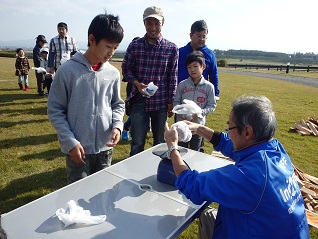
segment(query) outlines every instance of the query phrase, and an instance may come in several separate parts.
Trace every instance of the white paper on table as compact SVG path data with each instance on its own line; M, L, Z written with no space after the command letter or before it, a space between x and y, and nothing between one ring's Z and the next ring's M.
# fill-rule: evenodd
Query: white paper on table
M67 208L65 209L61 208L56 211L56 216L64 223L66 227L72 224L78 223L89 224L99 224L105 221L106 219L106 215L91 216L91 214L89 210L85 210L81 207L77 205L75 201L71 200L67 203Z

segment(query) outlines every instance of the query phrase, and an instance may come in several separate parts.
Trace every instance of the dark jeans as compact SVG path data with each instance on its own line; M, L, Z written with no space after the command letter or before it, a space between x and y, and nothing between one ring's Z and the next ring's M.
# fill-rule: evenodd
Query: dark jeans
M130 130L131 122L131 117L130 115L126 121L125 121L124 125L124 129L125 131L129 131Z
M103 169L110 166L111 164L112 159L113 149L109 149L109 150L104 151L97 154L91 154L85 155L85 159L84 160L86 164L82 165L78 164L75 163L71 160L69 155L66 155L66 161L67 179L67 183L70 184L83 178Z
M37 83L37 93L38 91L39 95L43 95L44 94L43 85L43 75L42 73L38 73L35 71Z
M131 146L130 157L140 152L144 151L144 147L149 126L149 121L151 118L151 125L153 137L153 146L165 142L164 137L164 127L167 120L167 106L157 111L149 112L145 112L145 98L132 106L132 111L130 116L131 118L131 122L130 133L132 138L131 142Z
M43 86L43 90L45 88L47 88L48 93L49 93L53 79L52 81L52 78L45 78Z
M201 152L203 152L202 145L203 137L200 136L196 134L193 134L191 139L190 141L185 143L183 142L179 142L178 145L186 148L191 148L189 149L195 150Z

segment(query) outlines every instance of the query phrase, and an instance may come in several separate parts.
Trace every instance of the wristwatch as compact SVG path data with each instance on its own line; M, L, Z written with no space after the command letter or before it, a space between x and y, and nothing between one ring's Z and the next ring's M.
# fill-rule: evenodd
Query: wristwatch
M168 149L166 157L169 159L171 159L171 158L170 155L171 157L171 152L174 150L176 150L180 152L179 148L178 147L178 146L173 145Z

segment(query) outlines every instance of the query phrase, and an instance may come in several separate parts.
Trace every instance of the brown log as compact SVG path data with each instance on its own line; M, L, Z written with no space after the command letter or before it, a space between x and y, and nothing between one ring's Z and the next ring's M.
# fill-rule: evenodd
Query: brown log
M308 125L309 127L312 131L314 135L314 136L318 136L318 132L316 128L315 129L315 125L311 122L309 120Z
M305 127L300 123L298 122L294 124L295 128L296 128L301 131L311 134L313 132L311 130L306 127Z

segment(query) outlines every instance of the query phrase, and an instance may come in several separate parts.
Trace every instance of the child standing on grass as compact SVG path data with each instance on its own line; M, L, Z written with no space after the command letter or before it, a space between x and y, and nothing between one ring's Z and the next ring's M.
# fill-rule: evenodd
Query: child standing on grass
M47 72L43 72L43 89L47 88L47 94L49 94L50 89L53 78L52 80L52 74L50 73L50 69L48 66L48 59L49 49L48 47L44 47L40 49L41 59L40 63L40 67L44 68L46 71Z
M206 66L205 63L205 59L203 53L200 51L194 51L188 55L186 59L186 63L189 75L189 77L178 84L176 94L174 99L173 106L180 105L182 104L184 99L191 100L195 102L202 110L202 114L203 118L199 118L197 114L189 115L176 114L176 122L183 120L189 120L200 124L205 125L206 121L206 115L214 111L216 107L215 93L213 84L206 80L202 74ZM201 147L203 138L195 133L190 141L186 143L182 142L179 142L179 145L185 147L198 151L202 151Z
M100 14L94 18L89 27L88 32L88 49L84 54L78 52L66 62L59 67L55 74L48 100L48 116L52 124L57 132L62 152L66 154L66 161L67 177L68 183L72 183L107 167L111 165L113 149L120 139L123 127L124 103L120 96L120 72L113 66L109 62L123 38L123 30L119 22L118 16L104 14Z
M16 49L17 57L15 65L16 70L15 75L18 76L18 83L20 90L24 90L26 91L29 90L28 78L28 74L30 69L28 58L26 57L23 49L21 48ZM23 89L23 85L22 82L24 79L24 86L25 88Z

